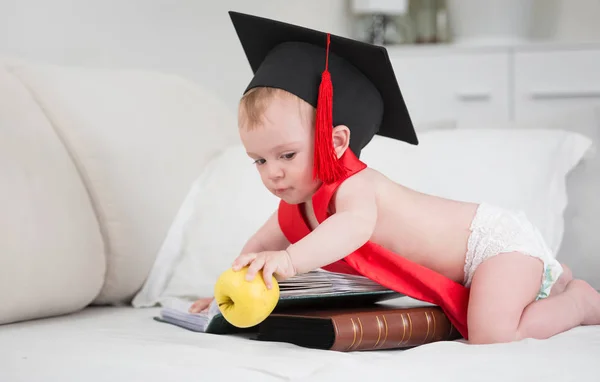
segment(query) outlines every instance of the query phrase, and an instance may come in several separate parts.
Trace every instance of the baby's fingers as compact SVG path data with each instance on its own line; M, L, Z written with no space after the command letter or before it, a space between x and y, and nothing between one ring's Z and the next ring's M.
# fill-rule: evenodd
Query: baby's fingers
M238 271L249 264L251 262L257 257L257 253L247 253L241 255L233 262L232 267L233 271Z
M272 262L268 262L264 265L263 272L263 278L265 283L267 287L267 289L271 289L272 287L272 278L273 274L276 270L276 264L275 266Z
M249 266L248 269L246 276L246 280L249 281L253 280L256 275L261 268L265 265L265 260L264 256L260 256L260 257L255 258Z

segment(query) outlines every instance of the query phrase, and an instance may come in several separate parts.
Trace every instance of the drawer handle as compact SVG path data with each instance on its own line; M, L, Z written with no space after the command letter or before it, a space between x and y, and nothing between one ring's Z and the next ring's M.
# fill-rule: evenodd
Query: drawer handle
M488 100L492 97L491 96L490 92L486 91L459 91L461 92L457 92L456 97L461 100L464 101L484 101Z
M554 91L533 91L531 94L531 98L536 99L552 99L575 98L600 98L600 90L583 90L579 91L559 90Z

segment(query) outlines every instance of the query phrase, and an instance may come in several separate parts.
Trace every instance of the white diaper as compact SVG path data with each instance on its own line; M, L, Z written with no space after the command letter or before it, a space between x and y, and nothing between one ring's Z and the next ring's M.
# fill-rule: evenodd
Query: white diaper
M518 252L541 259L544 265L544 273L537 299L544 298L548 296L552 287L563 272L563 268L553 255L540 232L527 218L524 213L511 211L487 204L481 203L470 226L471 234L469 238L464 271L464 285L470 287L475 269L485 260L500 253Z

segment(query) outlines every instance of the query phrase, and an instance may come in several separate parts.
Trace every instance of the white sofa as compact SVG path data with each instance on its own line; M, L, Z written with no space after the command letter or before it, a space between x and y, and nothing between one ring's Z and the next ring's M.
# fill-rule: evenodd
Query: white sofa
M549 380L561 381L600 378L594 365L600 352L600 327L577 328L546 341L527 340L511 344L487 346L469 346L460 341L433 344L405 351L341 353L304 349L285 344L263 343L241 338L198 334L154 321L158 307L134 309L129 302L144 285L180 205L203 167L224 148L237 142L235 115L210 94L178 77L142 71L111 71L36 65L16 60L0 60L0 325L0 382L35 381L208 380L242 378L247 381L295 380L399 380Z

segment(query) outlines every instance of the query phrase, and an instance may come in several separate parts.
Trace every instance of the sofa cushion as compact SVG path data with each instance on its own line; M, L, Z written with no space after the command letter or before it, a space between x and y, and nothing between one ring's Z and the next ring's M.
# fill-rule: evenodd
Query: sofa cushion
M190 186L205 164L221 147L237 138L237 124L233 113L225 108L214 96L178 77L145 71L119 70L42 66L22 66L13 70L35 95L67 147L88 189L102 228L106 245L107 272L105 283L95 303L127 303L142 285L149 272L171 222Z
M41 109L26 88L0 64L0 288L2 292L0 300L0 324L75 312L87 305L98 295L104 279L105 263L103 244L100 229L85 187L72 160Z

